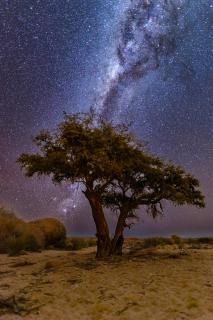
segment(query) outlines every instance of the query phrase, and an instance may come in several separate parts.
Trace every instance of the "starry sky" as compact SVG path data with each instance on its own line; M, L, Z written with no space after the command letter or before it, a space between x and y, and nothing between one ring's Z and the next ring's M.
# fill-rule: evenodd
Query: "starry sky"
M48 178L25 178L15 161L20 153L35 151L30 138L42 129L47 128L51 130L63 119L63 112L74 112L87 110L95 105L96 111L117 122L131 122L133 132L144 140L151 152L182 166L199 178L202 190L206 197L206 209L200 210L189 207L176 208L166 205L164 218L154 222L141 211L141 223L130 232L136 235L167 235L176 233L182 235L213 235L213 95L212 84L213 0L51 0L2 0L0 5L0 204L15 210L19 216L28 220L45 216L60 217L72 234L94 234L94 227L87 203L83 199L78 185L54 186ZM107 216L113 225L114 219L108 212Z

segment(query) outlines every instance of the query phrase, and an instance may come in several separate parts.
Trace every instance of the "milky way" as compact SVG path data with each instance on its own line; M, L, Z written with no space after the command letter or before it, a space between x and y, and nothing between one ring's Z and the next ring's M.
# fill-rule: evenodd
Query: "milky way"
M156 69L160 66L162 59L170 55L175 51L177 38L184 32L183 12L189 0L133 0L126 12L120 27L120 35L117 47L117 69L109 81L109 85L103 98L102 105L102 112L105 116L109 115L112 116L112 110L116 111L116 107L119 103L119 99L125 92L125 87L130 86L132 82L145 76L151 71Z
M78 194L77 186L72 187L68 184L58 187L54 186L49 179L25 178L15 161L21 152L33 152L31 137L41 130L47 128L52 130L63 117L63 111L68 112L84 111L95 105L97 111L118 122L132 122L131 130L146 142L148 147L152 152L183 166L201 180L201 187L206 196L207 207L204 211L191 208L175 208L167 206L163 221L154 222L145 218L146 224L138 225L132 232L136 234L207 234L212 233L213 217L212 211L213 169L213 132L212 47L213 40L211 15L213 9L212 0L63 0L59 1L23 0L21 1L1 1L0 6L0 131L0 204L12 208L21 216L27 219L43 216L56 216L62 218L66 223L68 230L75 234L94 233L94 226L87 203Z

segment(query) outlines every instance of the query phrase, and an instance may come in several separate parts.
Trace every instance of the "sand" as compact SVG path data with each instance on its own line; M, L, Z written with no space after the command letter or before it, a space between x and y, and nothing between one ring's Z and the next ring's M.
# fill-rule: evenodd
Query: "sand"
M124 257L111 259L107 261L96 261L94 257L94 248L83 249L77 252L59 251L45 251L41 253L34 253L16 257L9 257L5 255L0 255L0 320L19 320L24 319L35 320L114 320L118 319L127 320L185 320L189 319L213 320L213 247L180 250L172 246L162 248L141 250L136 250L130 254L126 248Z

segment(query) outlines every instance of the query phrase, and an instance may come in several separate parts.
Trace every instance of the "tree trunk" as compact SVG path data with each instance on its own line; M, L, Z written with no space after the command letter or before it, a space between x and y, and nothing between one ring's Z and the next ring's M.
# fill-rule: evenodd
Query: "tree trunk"
M85 195L87 198L90 204L92 211L92 213L96 227L97 245L97 249L96 258L103 258L110 255L110 245L111 247L108 225L105 218L101 203L98 194L93 191L85 191Z
M122 255L122 252L124 240L123 232L125 227L125 222L128 215L128 214L125 210L121 210L120 213L117 223L115 233L113 240L112 238L110 254L113 255Z

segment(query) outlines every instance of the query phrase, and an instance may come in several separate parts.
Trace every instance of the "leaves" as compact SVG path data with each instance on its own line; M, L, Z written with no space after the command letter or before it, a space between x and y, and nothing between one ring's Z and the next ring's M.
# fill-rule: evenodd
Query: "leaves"
M136 211L141 205L145 206L148 214L149 214L154 218L163 214L163 207L162 202L166 200L176 205L194 205L201 208L205 207L204 197L199 190L199 181L194 177L184 171L181 167L163 162L158 158L152 156L144 152L140 149L135 149L131 156L127 157L124 162L120 174L116 176L116 181L108 187L106 191L102 196L102 201L105 206L116 212L120 212L123 216L124 213L127 219L132 218Z

